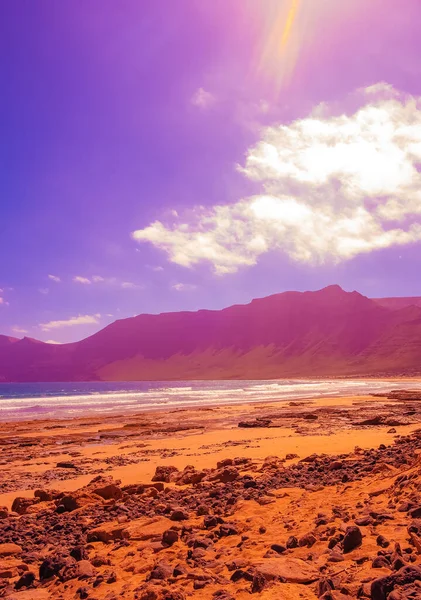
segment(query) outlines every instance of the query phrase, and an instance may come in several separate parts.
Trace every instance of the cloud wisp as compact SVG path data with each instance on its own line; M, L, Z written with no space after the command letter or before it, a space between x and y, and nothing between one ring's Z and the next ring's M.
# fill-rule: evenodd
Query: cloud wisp
M115 286L124 289L144 289L144 286L130 281L122 281L114 277L105 277L98 275L94 275L89 277L79 276L74 276L72 280L75 283L86 285L97 284L103 284Z
M76 316L63 320L55 320L40 324L41 331L49 331L53 329L59 329L65 327L72 327L81 325L98 324L101 316L99 313L94 315L80 315Z
M61 282L61 278L58 276L54 276L56 275L49 274L48 277L50 280L56 283L60 283Z
M138 242L148 242L165 252L171 262L190 268L204 262L210 263L217 274L233 273L242 267L255 265L261 255L274 250L282 251L295 261L316 264L349 260L360 254L421 241L421 98L401 94L390 85L381 83L358 92L352 99L359 105L346 113L326 104L316 108L311 115L288 124L278 124L262 129L260 140L247 151L245 164L237 168L247 179L255 182L262 188L260 193L226 205L218 205L208 208L196 206L185 219L178 217L170 225L157 220L145 228L134 231L131 236Z
M193 284L183 283L177 283L173 285L172 284L172 289L174 289L176 291L193 291L197 289L197 286Z
M196 107L205 110L211 108L215 104L216 100L215 96L210 92L205 90L205 89L201 87L196 90L191 99L191 103Z

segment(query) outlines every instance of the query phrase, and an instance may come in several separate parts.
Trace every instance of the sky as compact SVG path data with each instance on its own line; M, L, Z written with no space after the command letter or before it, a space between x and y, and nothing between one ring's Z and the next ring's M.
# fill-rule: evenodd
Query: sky
M216 309L282 291L318 289L334 283L372 297L421 295L421 40L419 36L420 0L243 0L60 0L11 0L0 3L0 334L60 343L83 339L116 319L140 314L205 308Z

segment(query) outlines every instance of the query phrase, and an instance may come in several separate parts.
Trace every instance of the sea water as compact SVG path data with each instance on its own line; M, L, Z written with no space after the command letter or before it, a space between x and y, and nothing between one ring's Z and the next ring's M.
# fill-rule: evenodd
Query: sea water
M290 401L296 399L358 395L390 391L399 387L409 389L421 387L419 382L408 382L402 383L384 380L281 380L225 381L129 382L28 383L0 383L0 421L44 419L56 419L105 414L114 414L178 408L194 406L208 407L224 404L238 404L250 402Z

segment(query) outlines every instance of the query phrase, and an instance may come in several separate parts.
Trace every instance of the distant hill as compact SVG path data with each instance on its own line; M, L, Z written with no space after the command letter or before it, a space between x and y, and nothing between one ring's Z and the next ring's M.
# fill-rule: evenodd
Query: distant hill
M205 379L261 379L291 377L382 376L421 374L421 303L414 303L412 299L370 299L356 292L347 292L334 285L315 292L286 292L255 300L248 304L232 306L218 311L204 310L151 315L145 314L116 321L95 334L79 342L61 345L46 344L29 338L17 339L0 336L0 381L158 380Z
M385 298L373 299L382 306L395 310L409 306L416 306L421 307L421 297L393 297L389 298Z

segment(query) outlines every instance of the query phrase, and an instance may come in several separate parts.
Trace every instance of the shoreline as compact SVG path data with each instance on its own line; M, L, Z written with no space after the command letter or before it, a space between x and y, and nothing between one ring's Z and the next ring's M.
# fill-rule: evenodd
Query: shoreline
M149 413L157 413L163 411L170 412L178 410L209 410L215 408L232 406L241 407L248 404L257 405L268 403L284 404L292 401L305 402L313 402L319 399L340 399L352 393L352 389L348 390L324 391L317 393L310 391L304 393L300 390L286 392L288 396L273 397L258 399L233 399L229 401L224 400L223 395L239 391L229 388L225 390L214 390L222 396L213 402L203 398L199 400L164 402L154 405L150 403L140 404L135 407L127 408L122 407L121 410L107 409L72 409L76 414L72 416L60 414L60 408L51 410L51 416L32 414L25 419L24 411L29 413L30 407L16 409L15 414L2 416L1 401L14 402L29 402L33 403L57 399L71 403L72 398L92 398L92 404L97 399L104 401L112 398L116 394L129 398L131 394L146 394L150 392L155 393L155 390L124 390L105 391L103 393L73 394L50 396L0 397L0 424L34 422L38 423L51 422L69 422L75 419L88 419L92 418L103 419L113 418L117 419ZM373 379L341 378L333 379L305 379L250 380L216 380L218 384L227 382L246 381L251 384L261 385L262 382L268 382L268 385L278 382L292 381L306 383L324 382L325 384L355 381L356 385L364 383L369 387L370 383L390 385L392 382L411 383L411 389L417 385L421 386L421 378ZM354 391L353 397L364 397L369 395L366 390ZM201 383L197 381L192 381L183 386L176 386L175 390L190 389L189 383ZM251 387L243 390L245 394L259 392ZM373 389L370 393L390 392L392 390ZM166 385L177 382L163 382L163 389ZM69 385L72 383L61 382L60 385ZM197 390L205 393L213 390ZM96 382L78 382L82 383L98 383ZM137 382L120 382L133 384ZM12 412L12 408L4 409ZM142 383L156 383L154 382L138 382Z

